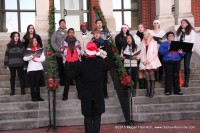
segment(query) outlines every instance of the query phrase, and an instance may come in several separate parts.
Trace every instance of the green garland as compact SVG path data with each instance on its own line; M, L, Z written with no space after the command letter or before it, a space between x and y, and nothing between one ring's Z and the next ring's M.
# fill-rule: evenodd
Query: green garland
M52 35L55 30L55 18L54 13L55 9L53 5L50 5L49 8L49 23L48 38L48 49L47 53L48 59L48 84L47 88L52 91L54 91L58 86L56 80L55 82L56 76L57 65L56 60L56 54L53 48L52 49L51 40Z
M120 81L120 83L124 86L131 87L135 84L134 83L131 79L131 78L127 73L125 67L124 69L124 65L122 61L119 53L116 47L116 45L113 39L112 40L112 51L114 56L113 57L113 58L115 62L116 68ZM95 12L98 16L101 21L102 21L103 27L105 27L107 30L107 23L104 16L102 11L100 7L101 6L94 6L93 8Z

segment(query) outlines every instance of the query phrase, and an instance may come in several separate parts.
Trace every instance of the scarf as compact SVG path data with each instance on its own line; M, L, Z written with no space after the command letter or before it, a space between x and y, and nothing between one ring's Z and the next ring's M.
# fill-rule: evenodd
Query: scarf
M180 38L180 42L183 42L185 39L185 29L182 29Z
M77 40L74 36L74 38L70 38L68 36L65 40L68 44L70 51L71 51L71 55L73 55L74 51L75 43Z
M143 32L141 32L137 31L136 36L137 34L138 38L139 36L142 41L144 36Z

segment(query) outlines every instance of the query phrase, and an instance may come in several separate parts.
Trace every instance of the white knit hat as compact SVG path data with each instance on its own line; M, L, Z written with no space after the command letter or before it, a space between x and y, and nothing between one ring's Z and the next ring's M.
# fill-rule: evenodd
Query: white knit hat
M129 30L129 26L127 24L123 24L121 27L121 28L125 28Z
M155 20L154 19L153 24L155 23L158 23L160 26L160 20Z

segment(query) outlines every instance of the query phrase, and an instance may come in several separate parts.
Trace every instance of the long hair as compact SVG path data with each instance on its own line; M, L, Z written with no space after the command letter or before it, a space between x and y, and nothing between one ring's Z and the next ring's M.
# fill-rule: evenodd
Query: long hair
M29 28L32 26L34 31L33 32L33 36L37 35L36 34L36 32L34 26L31 24L27 26L27 30L25 36L28 38L30 38Z
M137 44L136 46L135 41L132 35L130 34L129 33L126 37L126 39L129 35L130 36L132 40L132 45L131 43L132 49L133 54L137 49ZM128 45L131 45L127 43L129 42L126 41L125 45L123 47L123 52L125 50Z
M29 43L28 48L33 48L33 42L35 38L36 40L37 41L37 38L36 37L32 37L34 38L31 38ZM37 42L37 48L38 47L40 47L39 43Z
M186 28L185 29L186 36L187 35L189 35L194 28L193 28L191 24L187 19L183 19L181 22L182 24L183 21L187 23L188 24ZM178 36L181 34L182 28L181 26L180 26L177 31L176 34Z
M11 38L10 42L7 44L7 47L10 48L17 45L17 46L22 47L20 38L20 34L17 32L12 32L12 35L10 36ZM17 44L15 44L15 39L14 41L15 34L18 34L19 38L17 41Z

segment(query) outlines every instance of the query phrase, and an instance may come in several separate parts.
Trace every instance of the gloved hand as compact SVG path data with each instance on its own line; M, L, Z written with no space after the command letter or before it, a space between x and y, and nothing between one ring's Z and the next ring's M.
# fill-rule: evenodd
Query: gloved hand
M104 58L103 59L107 57L107 55L106 51L100 50L99 49L100 55L100 57Z

